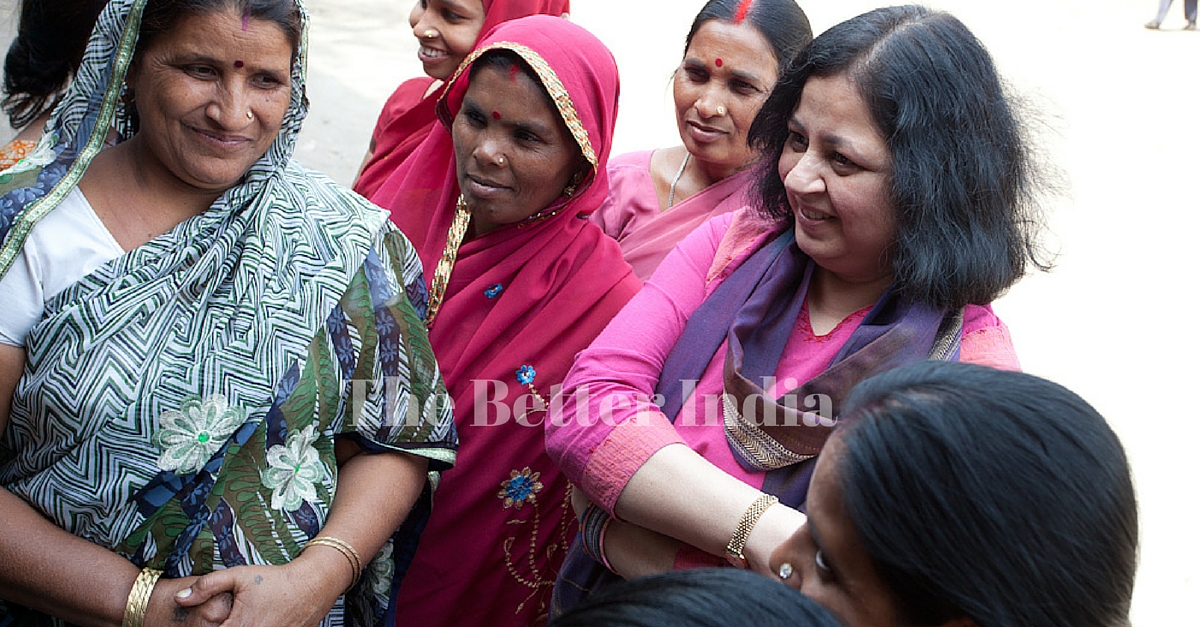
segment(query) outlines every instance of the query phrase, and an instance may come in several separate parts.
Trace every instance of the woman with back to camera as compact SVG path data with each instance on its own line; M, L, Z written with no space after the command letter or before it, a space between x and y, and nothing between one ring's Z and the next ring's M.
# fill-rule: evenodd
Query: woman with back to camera
M106 0L73 0L67 1L21 0L17 36L9 47L4 66L4 111L9 117L9 125L19 133L9 144L0 149L0 171L9 167L32 152L50 114L81 62L84 50L98 14L106 4Z
M616 584L552 621L549 627L840 627L836 619L826 610L800 593L789 589L777 580L746 571L710 568L668 572Z
M304 83L306 13L295 0L113 0L100 17L81 69L45 133L53 151L14 165L0 191L0 417L0 622L49 621L93 626L233 623L288 626L381 624L394 575L416 537L394 534L432 473L454 463L455 434L437 365L409 294L423 308L420 267L415 252L382 212L360 196L290 161L305 109ZM104 147L111 128L120 142Z
M610 192L604 203L591 218L621 245L622 253L639 277L646 281L679 240L712 217L745 207L756 156L746 141L750 124L786 64L813 36L806 16L794 0L710 0L698 13L687 36L683 60L673 76L673 92L678 130L684 145L657 150L633 152L614 158L609 166Z
M835 614L845 627L951 626L962 627L1127 627L1137 562L1138 516L1130 469L1121 443L1100 414L1077 395L1055 383L1029 375L961 364L925 362L878 375L856 387L813 472L806 525L771 556L772 572Z
M926 357L1018 368L1007 329L987 306L1038 261L1035 179L1028 143L986 51L965 26L952 16L916 7L892 7L856 17L819 35L784 72L751 128L750 141L764 153L757 177L759 207L715 218L683 240L634 299L578 358L564 385L562 411L547 420L547 448L569 478L593 503L584 513L583 540L569 557L555 595L562 605L620 575L628 577L698 564L733 563L767 573L769 553L799 528L813 463L851 386L874 373Z
M641 286L613 241L586 219L608 192L606 166L616 120L619 85L616 63L606 46L583 28L558 17L532 16L504 23L489 34L450 81L438 108L441 123L406 164L389 178L373 198L413 241L425 266L429 297L430 340L446 378L461 439L457 472L445 473L434 497L432 515L406 579L399 588L397 607L410 608L412 624L519 626L543 622L551 589L576 524L567 504L568 483L546 454L543 429L545 402L562 382L576 353L585 348Z
M570 10L569 0L417 0L409 17L409 22L419 43L418 57L427 76L405 80L387 100L377 121L367 154L354 185L354 191L371 198L385 180L407 160L437 124L436 104L444 93L447 81L481 38L501 23L529 15L567 16Z

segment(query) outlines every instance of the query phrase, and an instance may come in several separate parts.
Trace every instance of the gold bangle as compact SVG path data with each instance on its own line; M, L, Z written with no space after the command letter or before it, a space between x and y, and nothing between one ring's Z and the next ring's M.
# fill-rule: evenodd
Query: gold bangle
M766 510L780 501L776 496L769 494L763 494L756 499L745 512L740 520L734 533L726 548L726 559L734 566L744 569L748 567L748 563L743 553L747 541L751 531Z
M143 627L150 599L154 588L163 571L146 567L141 570L133 585L128 597L121 627Z
M363 569L360 557L356 550L348 543L340 539L328 536L318 536L309 540L304 546L302 550L314 545L326 546L338 550L347 559L352 569L352 580L350 584L346 589L346 592L350 591L358 582Z

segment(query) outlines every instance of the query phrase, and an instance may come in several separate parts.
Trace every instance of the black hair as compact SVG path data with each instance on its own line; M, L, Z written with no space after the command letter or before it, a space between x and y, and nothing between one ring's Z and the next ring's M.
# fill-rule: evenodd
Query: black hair
M17 35L8 49L4 64L4 96L2 107L12 128L20 130L57 105L66 86L80 65L90 35L98 15L106 4L106 0L22 0Z
M780 72L796 54L813 40L813 34L807 16L795 0L709 0L696 15L685 41L685 54L697 32L704 23L713 20L719 20L730 23L735 22L743 2L749 2L743 19L755 28L769 43L775 55Z
M1137 560L1138 525L1136 500L1129 466L1121 443L1100 414L1079 396L1055 383L1031 375L966 364L929 361L896 369L859 383L846 402L836 471L845 510L883 582L896 595L902 612L913 624L932 626L960 616L970 617L979 627L1114 627L1127 624Z
M293 61L298 53L302 35L302 20L300 10L294 0L148 0L143 13L136 55L140 55L158 36L171 31L176 24L185 17L210 14L222 10L230 9L250 18L273 22L281 28L292 47Z
M604 589L550 622L549 627L840 627L832 615L811 600L781 583L752 572L727 568L676 571L623 582Z
M891 156L890 197L894 208L897 233L889 254L897 292L916 301L947 309L992 302L1025 274L1027 261L1044 270L1049 268L1038 243L1041 220L1037 191L1042 179L1026 129L1015 110L1015 99L1006 93L988 51L956 17L917 6L898 6L874 10L836 25L816 38L784 71L750 127L749 142L764 154L756 178L756 203L764 214L780 219L793 217L777 167L788 137L788 122L810 77L845 76L857 87L888 147Z

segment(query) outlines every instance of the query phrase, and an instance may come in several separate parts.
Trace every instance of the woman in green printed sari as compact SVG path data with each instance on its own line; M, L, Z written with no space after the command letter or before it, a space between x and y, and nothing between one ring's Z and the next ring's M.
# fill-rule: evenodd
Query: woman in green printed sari
M305 109L304 84L306 15L298 0L114 0L102 14L79 73L32 156L0 174L0 562L0 627L58 623L101 626L166 624L369 625L385 620L392 587L424 523L429 476L453 464L457 440L444 387L424 330L425 293L418 256L382 211L325 178L289 160ZM121 140L103 149L110 128Z

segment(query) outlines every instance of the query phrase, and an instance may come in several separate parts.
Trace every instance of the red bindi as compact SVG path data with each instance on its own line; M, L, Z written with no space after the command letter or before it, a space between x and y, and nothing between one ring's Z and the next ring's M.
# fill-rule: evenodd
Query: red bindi
M235 68L243 68L245 64L244 65L244 61L240 60L235 60L234 65Z
M493 119L498 121L502 119L502 115L499 111L493 110L491 116L492 114Z
M723 66L723 61L720 57L715 59L715 64L718 68Z

